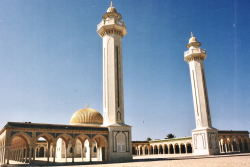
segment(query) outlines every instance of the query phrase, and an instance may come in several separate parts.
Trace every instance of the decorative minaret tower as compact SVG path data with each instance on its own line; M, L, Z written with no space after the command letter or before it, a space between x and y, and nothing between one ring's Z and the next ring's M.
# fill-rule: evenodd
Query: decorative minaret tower
M121 21L121 16L113 6L111 1L111 7L109 7L106 13L102 16L103 20L98 26L98 30L97 31L99 35L103 38L103 109L104 125L114 124L115 123L119 123L124 124L124 111L123 88L122 55L122 39L127 33L125 23Z
M191 37L187 46L189 50L184 53L184 60L189 64L191 79L193 97L195 113L196 129L192 130L193 150L195 155L202 155L219 154L218 137L218 130L212 127L210 111L208 97L205 75L204 66L203 62L206 57L206 50L200 48L201 45L191 33Z
M101 22L97 27L97 32L99 36L103 38L103 126L109 126L109 139L108 157L109 161L124 161L132 159L132 151L131 130L131 126L126 125L124 122L124 114L123 79L122 54L122 38L127 34L126 27L124 21L121 21L121 16L113 6L112 1L111 2L111 7L109 7L106 13L102 16L103 20Z

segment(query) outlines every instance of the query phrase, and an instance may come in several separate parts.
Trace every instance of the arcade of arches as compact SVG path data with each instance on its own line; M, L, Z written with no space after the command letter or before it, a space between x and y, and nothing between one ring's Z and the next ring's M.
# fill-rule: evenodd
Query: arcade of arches
M192 153L193 151L192 137L184 137L186 138L181 138L165 139L161 140L143 141L133 141L132 144L132 154L135 155L147 155L168 154L183 154ZM218 133L219 137L218 140L220 148L220 153L241 152L249 152L250 150L249 132L247 131L225 131L219 130Z
M48 162L56 162L56 158L64 158L66 163L68 158L72 158L72 162L74 162L74 158L79 157L84 161L85 160L92 161L93 158L98 161L102 161L107 160L108 134L108 127L89 127L69 125L56 125L25 123L8 122L5 126L1 131L0 140L0 146L1 150L0 155L0 160L2 164L9 164L9 160L17 161L25 163L36 163L36 157L46 157ZM44 139L44 141L38 140L42 138Z

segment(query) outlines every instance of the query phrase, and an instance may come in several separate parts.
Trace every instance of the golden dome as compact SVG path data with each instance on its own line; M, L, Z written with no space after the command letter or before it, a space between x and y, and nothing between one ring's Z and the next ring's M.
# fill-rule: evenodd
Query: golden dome
M83 125L100 126L102 123L103 125L103 118L101 114L97 111L93 109L89 108L88 109L88 105L87 103L87 108L76 111L73 115L70 121L70 124L79 125Z
M194 36L193 38L193 33L191 31L191 38L189 39L189 43L196 42L197 42L197 40Z
M113 6L112 2L111 0L111 5L108 9L107 12L113 12L117 13L117 11Z

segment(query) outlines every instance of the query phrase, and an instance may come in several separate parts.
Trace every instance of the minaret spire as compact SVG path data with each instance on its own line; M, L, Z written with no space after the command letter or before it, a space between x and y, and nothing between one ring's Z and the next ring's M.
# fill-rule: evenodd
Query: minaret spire
M113 4L111 0L111 7L113 7Z
M87 101L87 106L85 107L89 108L89 105Z

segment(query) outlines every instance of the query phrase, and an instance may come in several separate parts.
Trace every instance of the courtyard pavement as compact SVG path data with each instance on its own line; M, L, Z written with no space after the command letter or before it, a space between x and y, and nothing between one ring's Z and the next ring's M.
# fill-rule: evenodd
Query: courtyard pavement
M91 164L87 162L81 163L83 162L77 162L78 161L80 161L80 159L76 159L76 160L76 164L59 162L55 164L48 164L51 166L65 166L70 167L68 166L81 167L96 167L94 166L101 167L250 167L250 153L242 153L234 154L236 153L232 154L211 155L207 156L197 156L190 154L175 154L168 155L170 154L162 155L155 155L135 156L133 157L133 161L124 163L114 163L96 162L92 162ZM13 164L11 165L2 165L5 166L49 166L46 163L37 165L19 164L13 162L15 161L11 161L9 162Z

